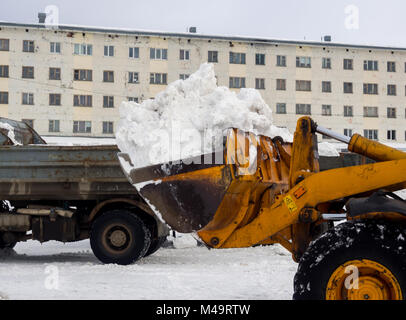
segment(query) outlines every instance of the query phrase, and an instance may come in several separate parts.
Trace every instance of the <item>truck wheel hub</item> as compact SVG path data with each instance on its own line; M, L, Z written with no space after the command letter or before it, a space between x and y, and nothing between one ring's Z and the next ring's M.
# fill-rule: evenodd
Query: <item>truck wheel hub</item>
M337 268L331 276L328 282L326 290L326 300L402 300L402 292L399 284L396 278L388 268L374 261L363 259L349 261Z
M121 230L116 230L111 234L110 238L111 242L115 247L119 247L123 246L126 241L126 237L125 233Z
M131 241L131 234L129 230L123 225L113 225L105 229L103 237L103 241L106 249L112 252L122 251L126 249L129 245Z

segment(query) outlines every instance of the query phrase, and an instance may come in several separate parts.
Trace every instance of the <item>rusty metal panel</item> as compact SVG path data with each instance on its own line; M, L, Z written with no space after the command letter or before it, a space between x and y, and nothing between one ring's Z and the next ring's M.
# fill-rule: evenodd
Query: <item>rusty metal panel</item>
M116 145L106 146L67 146L31 145L29 146L0 146L0 198L6 200L101 200L116 197L137 197L137 193L125 177L120 166L117 156L118 149Z
M24 232L30 230L30 216L26 215L12 214L1 213L3 214L0 214L0 230L3 231L19 231Z
M343 152L345 153L340 153L340 157L332 157L320 156L319 160L320 170L322 171L332 169L352 166L370 163L373 163L374 161L361 155L353 153L347 152Z

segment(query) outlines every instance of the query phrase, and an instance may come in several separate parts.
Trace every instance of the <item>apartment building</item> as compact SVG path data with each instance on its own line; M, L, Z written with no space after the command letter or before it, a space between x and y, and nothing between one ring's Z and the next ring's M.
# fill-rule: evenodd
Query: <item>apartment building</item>
M294 131L297 119L303 115L309 115L324 126L347 135L358 133L376 140L406 142L406 48L398 48L340 44L327 41L319 42L296 41L204 35L193 33L148 32L142 31L71 26L60 26L56 29L48 29L42 24L24 24L0 22L0 116L25 121L43 135L112 137L119 118L119 106L122 100L140 102L154 97L172 81L186 78L204 62L213 63L219 85L225 86L237 91L241 88L257 88L274 113L274 124Z

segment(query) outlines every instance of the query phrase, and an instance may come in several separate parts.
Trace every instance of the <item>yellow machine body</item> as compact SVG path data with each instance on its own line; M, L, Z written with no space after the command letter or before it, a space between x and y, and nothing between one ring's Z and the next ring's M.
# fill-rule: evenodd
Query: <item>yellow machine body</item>
M255 135L235 129L231 129L226 139L221 163L200 164L170 163L170 172L160 169L164 165L132 170L131 175L133 180L150 180L155 183L147 184L139 190L146 200L154 206L173 229L182 232L196 232L200 238L207 246L215 248L233 248L248 247L261 244L279 243L292 253L295 260L299 259L315 236L312 230L317 226L323 227L323 214L334 213L345 213L344 205L347 198L369 195L378 190L394 191L406 188L406 153L362 137L356 134L350 140L348 149L376 161L375 163L333 169L320 172L319 166L315 123L308 117L303 117L298 120L293 143L285 142L281 139ZM395 212L375 212L362 215L362 218L380 218L405 220L406 217Z

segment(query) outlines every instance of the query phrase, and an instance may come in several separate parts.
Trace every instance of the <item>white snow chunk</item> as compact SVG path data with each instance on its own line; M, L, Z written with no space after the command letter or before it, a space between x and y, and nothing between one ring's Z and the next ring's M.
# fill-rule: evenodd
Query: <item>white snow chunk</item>
M323 143L319 143L318 146L319 153L321 156L334 157L338 157L339 155L339 153L334 145L330 143L326 142L321 142Z

